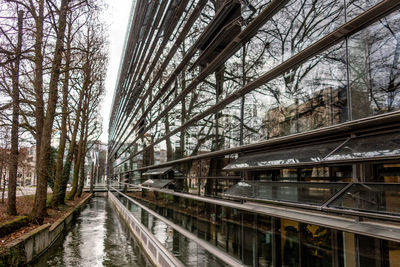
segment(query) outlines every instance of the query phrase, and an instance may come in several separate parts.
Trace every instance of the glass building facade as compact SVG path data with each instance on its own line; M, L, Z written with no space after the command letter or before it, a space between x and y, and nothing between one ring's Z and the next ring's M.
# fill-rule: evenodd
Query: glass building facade
M215 0L173 0L159 1L137 0L133 5L115 92L109 126L108 177L129 187L141 188L140 192L130 193L132 197L185 228L242 263L251 266L400 266L400 0Z

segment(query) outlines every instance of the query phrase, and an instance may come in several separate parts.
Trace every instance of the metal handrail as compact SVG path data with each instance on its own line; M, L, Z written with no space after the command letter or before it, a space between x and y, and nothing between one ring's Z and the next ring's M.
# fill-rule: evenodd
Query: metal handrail
M226 253L222 251L216 247L203 240L202 240L182 227L176 224L155 212L149 208L145 206L118 190L111 186L116 192L144 210L165 223L175 230L191 240L195 242L213 255L231 266L245 266L241 262L235 259Z
M246 202L242 203L230 201L226 199L218 199L183 193L175 192L171 190L159 189L151 189L154 191L167 194L189 199L208 203L258 214L298 221L300 222L319 225L333 229L361 234L373 237L400 242L400 228L396 225L385 222L375 222L366 220L360 221L358 216L396 221L400 221L400 217L395 217L388 215L384 215L372 216L375 214L366 214L362 212L355 211L351 213L338 209L330 208L326 208L321 211L309 208L304 206L299 209L290 208L290 205L280 205L264 203L250 202ZM132 185L133 187L147 189L138 185ZM343 214L352 215L352 217L342 216Z
M130 217L130 218L134 223L135 225L140 227L140 232L145 234L147 240L151 240L152 244L156 246L158 250L162 252L163 256L165 256L170 262L174 264L174 266L183 267L184 265L169 252L154 236L131 212L125 208L122 204L113 194L109 194L109 197L113 198L113 201L120 204L120 208L124 210L125 214ZM115 189L118 193L119 191Z

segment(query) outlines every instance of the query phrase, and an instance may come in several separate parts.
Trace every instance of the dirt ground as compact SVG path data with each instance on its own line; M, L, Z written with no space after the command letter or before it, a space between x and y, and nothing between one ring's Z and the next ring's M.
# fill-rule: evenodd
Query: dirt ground
M19 216L29 215L33 205L34 199L34 195L27 196L23 196L17 197L17 208L18 216L11 216L6 213L7 207L7 198L3 204L0 199L0 224L10 221L14 219ZM60 207L58 210L50 208L47 209L48 215L44 220L44 224L48 223L52 224L60 218L65 214L71 210L83 199L89 194L84 192L80 198L76 197L73 201L67 200L65 205ZM3 246L15 239L32 230L40 226L41 225L30 224L30 225L22 228L6 236L0 238L0 246ZM47 199L51 199L51 194L49 194Z

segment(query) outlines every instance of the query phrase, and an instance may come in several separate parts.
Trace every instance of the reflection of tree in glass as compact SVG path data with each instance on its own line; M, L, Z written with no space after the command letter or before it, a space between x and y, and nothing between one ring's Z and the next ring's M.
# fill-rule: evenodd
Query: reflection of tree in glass
M301 65L295 67L280 77L266 84L261 88L249 94L246 98L247 103L253 103L259 111L258 117L264 117L263 130L259 131L260 123L255 123L259 128L255 130L260 134L253 139L268 138L326 126L343 120L339 114L333 114L329 109L343 101L341 93L344 87L345 73L345 54L342 43ZM274 16L258 33L249 43L247 59L255 59L262 64L246 73L250 80L255 78L300 52L307 47L335 29L344 21L343 6L343 1L329 2L325 1L293 0ZM249 119L245 117L245 122L252 123ZM247 135L254 135L251 131L247 131ZM270 132L274 127L277 132ZM246 64L254 63L246 61Z
M349 38L349 61L350 83L353 99L359 99L359 95L363 96L363 101L353 101L352 107L354 119L395 110L399 108L400 102L399 98L400 78L400 63L399 59L400 53L400 13L396 12L379 21ZM365 103L368 108L365 109Z

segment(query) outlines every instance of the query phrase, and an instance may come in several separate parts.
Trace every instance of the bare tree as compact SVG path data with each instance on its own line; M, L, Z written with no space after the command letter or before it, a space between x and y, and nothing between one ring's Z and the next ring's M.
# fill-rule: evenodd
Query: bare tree
M11 131L11 151L9 167L9 176L7 208L7 213L11 215L17 215L16 204L16 186L18 166L18 148L19 138L18 134L19 124L19 97L20 93L19 84L19 70L21 58L22 44L23 17L23 11L19 9L18 14L18 32L17 43L15 51L15 61L13 65L12 72L12 85L13 91L12 95L13 107L12 126Z
M58 85L61 68L61 64L64 41L64 37L66 26L66 16L69 5L69 0L62 0L60 5L57 32L58 33L54 53L54 57L51 70L51 74L49 88L49 93L46 113L43 126L40 148L40 156L37 162L37 174L38 172L37 186L34 204L31 214L32 218L40 223L42 222L43 217L47 215L46 208L47 191L48 169L48 165L50 157L51 139L52 130L58 98Z

